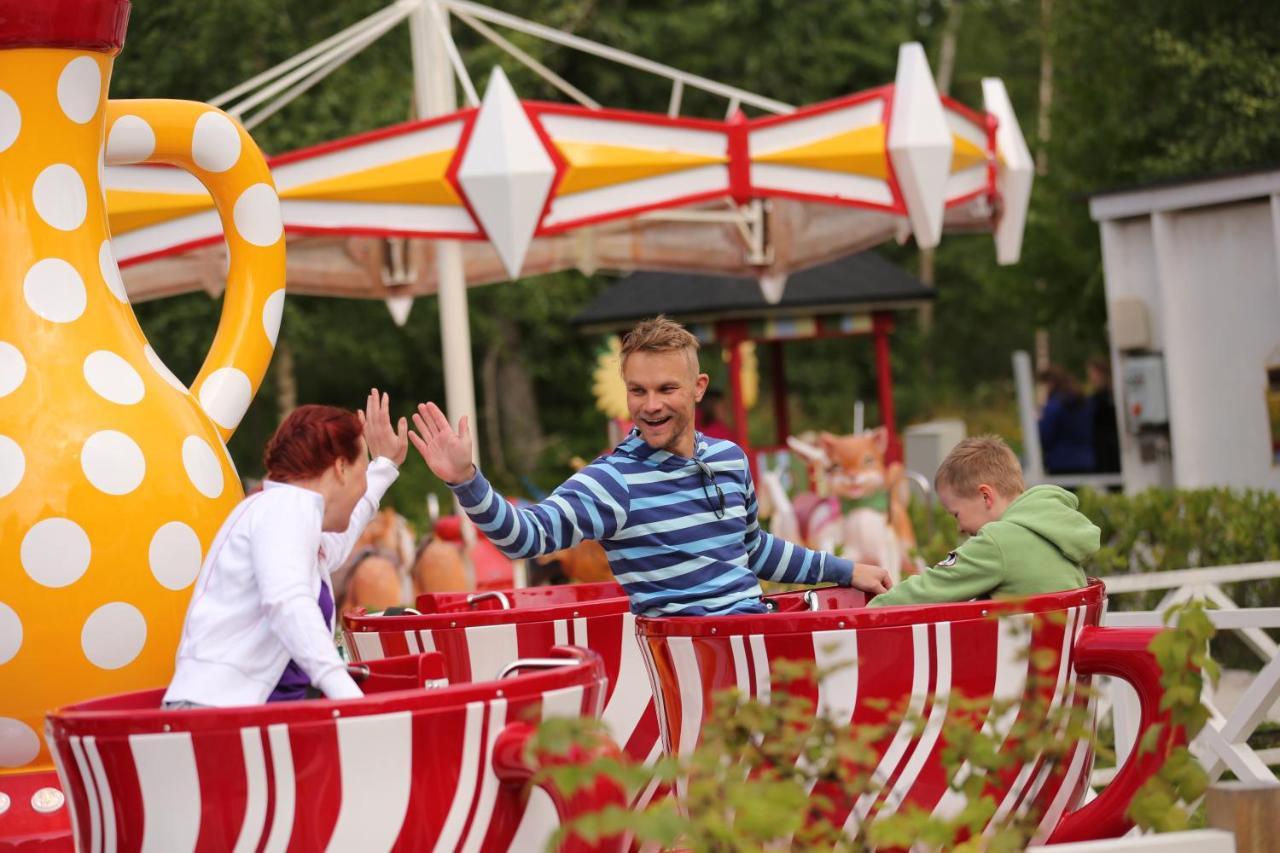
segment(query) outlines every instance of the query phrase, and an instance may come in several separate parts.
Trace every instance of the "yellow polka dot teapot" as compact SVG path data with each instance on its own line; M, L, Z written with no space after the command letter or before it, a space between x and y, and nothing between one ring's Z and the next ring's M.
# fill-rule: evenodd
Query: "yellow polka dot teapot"
M128 0L0 0L0 773L46 768L49 763L42 736L44 711L82 698L163 684L169 679L191 585L219 525L243 495L224 443L245 412L266 370L276 339L283 302L285 252L278 198L263 156L240 125L210 106L178 100L106 101L113 58L123 44ZM212 348L188 391L148 344L133 314L112 251L101 184L105 164L167 164L187 170L209 189L222 221L230 258L224 307Z

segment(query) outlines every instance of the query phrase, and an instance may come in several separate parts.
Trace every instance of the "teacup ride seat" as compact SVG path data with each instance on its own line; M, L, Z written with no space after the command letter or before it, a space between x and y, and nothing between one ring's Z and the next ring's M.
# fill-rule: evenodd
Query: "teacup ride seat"
M939 816L957 816L965 804L964 796L951 788L941 756L947 740L943 725L983 729L1006 752L1015 747L1009 736L1017 722L1038 731L1052 725L1065 741L1065 707L1080 710L1091 729L1096 726L1096 706L1087 693L1093 675L1110 675L1131 683L1140 697L1140 731L1162 720L1161 749L1140 755L1136 749L1097 798L1084 805L1094 754L1090 739L1080 739L1060 758L1041 751L987 777L985 791L998 804L989 829L1013 814L1039 814L1037 838L1048 843L1119 837L1133 825L1124 814L1137 790L1159 767L1159 754L1181 734L1160 710L1160 668L1147 646L1159 629L1100 628L1106 589L1094 579L1085 588L1018 599L866 609L861 592L832 588L773 596L773 612L761 615L702 618L639 618L636 626L657 697L664 749L685 756L696 748L716 693L735 687L741 696L767 701L777 689L808 696L816 712L854 727L887 727L875 748L876 759L870 792L859 796L823 791L835 804L832 818L851 836L866 822L913 806ZM810 663L823 677L782 684L774 669L781 660ZM960 697L981 702L988 709L975 716L959 710Z
M650 764L662 754L657 712L649 679L636 637L635 620L621 587L612 581L471 593L438 593L419 596L415 613L389 616L347 612L343 618L344 639L354 661L371 661L390 655L429 651L443 652L451 672L487 679L514 659L545 654L550 647L567 643L592 649L602 657L608 683L601 717L614 740L632 760ZM651 801L656 788L636 792L635 805L641 806Z
M605 779L568 797L535 775L543 764L590 758L585 752L567 757L527 756L525 748L539 721L552 716L598 716L606 685L603 662L593 651L560 645L538 658L513 662L497 680L470 681L448 671L443 654L429 653L388 658L351 667L366 695L360 699L283 702L250 707L161 710L162 689L127 693L66 706L48 715L48 736L67 796L79 851L349 850L540 850L553 831L578 814L625 801L621 790ZM565 848L580 851L620 849L616 838L588 844L575 836Z

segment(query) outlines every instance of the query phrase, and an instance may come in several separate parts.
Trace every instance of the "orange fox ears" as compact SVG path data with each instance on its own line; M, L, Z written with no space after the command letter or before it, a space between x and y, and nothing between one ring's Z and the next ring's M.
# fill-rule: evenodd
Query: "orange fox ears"
M870 434L878 451L883 454L887 451L889 443L889 434L886 427L882 426L871 430Z
M822 431L819 436L819 443L823 450L830 456L835 449L838 441L837 436L826 431Z

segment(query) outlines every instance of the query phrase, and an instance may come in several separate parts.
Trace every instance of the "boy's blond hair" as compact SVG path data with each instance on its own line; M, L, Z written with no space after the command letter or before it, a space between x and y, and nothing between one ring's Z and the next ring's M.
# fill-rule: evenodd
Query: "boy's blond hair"
M940 489L945 486L959 496L966 497L974 495L981 484L989 485L1005 498L1014 498L1023 492L1025 488L1019 460L1001 437L994 435L966 438L954 447L940 465L935 477L936 488Z
M678 323L667 318L663 314L650 319L642 321L623 337L620 364L624 368L629 355L637 351L656 352L686 351L694 372L698 373L698 360L697 353L700 345L698 339Z

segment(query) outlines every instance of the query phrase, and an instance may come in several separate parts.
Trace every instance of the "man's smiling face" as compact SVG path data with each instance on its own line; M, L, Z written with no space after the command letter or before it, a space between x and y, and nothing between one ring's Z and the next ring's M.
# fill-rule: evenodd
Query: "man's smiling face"
M651 447L666 450L682 457L692 457L694 450L694 414L696 404L706 390L709 376L697 372L696 355L690 350L649 351L641 350L628 355L623 367L623 376L627 391L628 410L643 440Z

